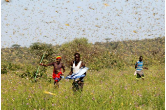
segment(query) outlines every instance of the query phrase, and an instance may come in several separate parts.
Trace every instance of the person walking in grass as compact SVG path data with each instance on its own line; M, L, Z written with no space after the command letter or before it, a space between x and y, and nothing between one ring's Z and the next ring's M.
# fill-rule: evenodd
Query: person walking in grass
M54 80L54 84L56 88L57 86L59 89L59 83L58 83L61 79L63 74L64 75L63 73L65 72L65 67L63 63L61 63L61 56L57 56L56 58L56 62L52 62L52 63L46 65L42 63L39 65L47 67L48 66L53 66L53 72L52 76ZM62 70L63 68L63 72L62 74Z
M70 65L71 67L71 71L70 71L68 76L73 74L74 73L78 73L78 72L80 69L85 67L85 63L83 63L80 59L80 54L79 53L75 53L74 56L74 61L72 61ZM81 90L82 92L83 88L84 82L83 78L86 76L86 72L82 75L83 76L77 79L74 79L73 84L72 82L72 87L73 91Z
M143 69L147 69L148 71L148 68L147 67L143 67L143 57L141 55L139 58L139 61L136 62L135 67L136 70L134 75L136 75L136 79L139 80L137 79L142 78L144 81L144 76Z

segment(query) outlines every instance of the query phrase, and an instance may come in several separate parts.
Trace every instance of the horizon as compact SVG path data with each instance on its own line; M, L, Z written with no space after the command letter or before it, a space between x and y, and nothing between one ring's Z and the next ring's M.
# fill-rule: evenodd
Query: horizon
M147 40L151 40L161 38L165 38L165 36L161 37L149 38L139 39L141 40L135 39L131 40L129 39L123 40L119 41L121 40L113 41L108 41L108 43L115 42L122 42L127 41L125 42L130 41L138 41ZM12 46L10 47L1 47L1 49L12 48L13 45L19 45L21 49L22 48L31 48L29 47L35 43L40 43L42 42L35 42L30 45L28 46L22 46L18 44L12 44ZM101 42L97 42L91 43L94 45L96 43L107 43L106 39L105 41ZM72 42L74 39L71 41L65 42L59 45L60 46L66 43ZM52 46L56 46L59 44L54 45L50 43L42 43L43 44L51 44ZM88 43L90 43L88 39L86 38L88 41Z

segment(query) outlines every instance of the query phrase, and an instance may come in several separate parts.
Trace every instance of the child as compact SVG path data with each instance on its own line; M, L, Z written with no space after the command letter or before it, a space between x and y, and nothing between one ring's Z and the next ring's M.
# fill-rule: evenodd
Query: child
M143 60L142 62L143 58L141 55L139 58L139 61L136 62L135 67L136 70L134 75L138 75L136 77L137 81L140 77L141 78L144 80L144 74L142 70L145 69L149 69L145 67L143 67Z

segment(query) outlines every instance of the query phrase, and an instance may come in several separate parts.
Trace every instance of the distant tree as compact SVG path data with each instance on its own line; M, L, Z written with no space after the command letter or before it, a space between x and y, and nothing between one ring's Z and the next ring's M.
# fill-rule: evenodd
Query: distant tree
M102 45L102 42L95 42L95 45Z
M106 47L109 47L109 41L112 39L110 38L105 38L106 42Z
M111 39L112 38L105 38L106 42L108 43Z
M119 44L119 42L111 42L110 44L113 50L117 49L117 48Z
M20 48L21 46L17 44L14 44L10 47L13 48Z

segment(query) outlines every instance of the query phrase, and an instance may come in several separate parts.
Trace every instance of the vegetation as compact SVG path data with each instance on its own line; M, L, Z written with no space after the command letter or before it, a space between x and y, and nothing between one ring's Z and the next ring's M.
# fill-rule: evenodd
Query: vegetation
M1 80L1 107L3 110L10 109L43 109L50 110L48 109L63 110L77 110L75 109L83 110L87 109L92 110L96 109L97 110L118 110L116 109L125 110L131 109L134 110L165 110L165 86L164 65L158 66L149 67L149 70L145 71L145 79L143 82L142 80L136 81L134 74L133 76L134 70L133 68L128 68L122 71L117 71L113 69L102 69L98 71L89 71L85 78L85 82L84 89L82 93L73 94L72 87L72 81L63 79L60 82L60 89L54 89L53 81L49 82L43 79L38 81L37 83L31 83L29 79L25 79L21 78L14 74L6 75L2 75ZM56 94L54 95L44 94L44 90ZM66 75L69 71L64 74Z
M29 48L25 47L19 47L21 45L13 44L11 48L1 48L1 105L2 109L64 109L69 109L73 110L78 109L82 110L87 109L102 109L106 110L115 109L160 109L165 109L165 94L164 90L165 80L165 37L161 38L149 39L131 41L131 40L126 41L110 42L108 38L106 42L97 42L94 44L88 43L88 40L85 38L76 39L70 42L60 45L55 45L39 43L39 42L32 44ZM54 61L56 56L61 55L66 68L65 77L69 72L69 64L73 59L75 51L81 53L81 58L86 64L89 69L87 76L85 78L85 82L84 91L81 93L73 94L71 87L72 81L68 80L64 80L60 81L60 89L53 89L52 71L52 67L40 67L40 69L37 78L37 83L33 83L34 79L34 74L38 68L41 57L45 54L44 58L43 63L48 63ZM142 80L136 81L134 75L134 65L140 55L142 55L144 59L144 65L150 69L145 72L145 79L143 82ZM49 95L44 93L44 91L48 91L53 93L56 95Z

